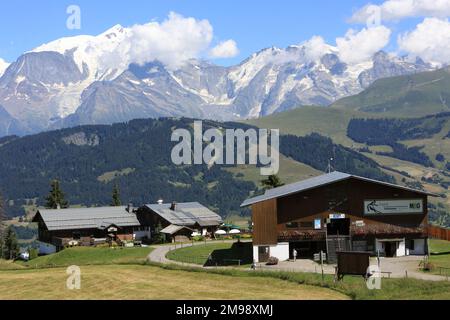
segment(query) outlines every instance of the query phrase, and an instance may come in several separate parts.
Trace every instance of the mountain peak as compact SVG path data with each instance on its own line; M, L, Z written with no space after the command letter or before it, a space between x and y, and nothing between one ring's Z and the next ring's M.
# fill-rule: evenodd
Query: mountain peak
M118 24L115 25L98 36L101 37L106 37L109 39L117 36L124 33L126 29L122 25Z
M0 77L2 76L10 64L5 61L1 58L0 59Z

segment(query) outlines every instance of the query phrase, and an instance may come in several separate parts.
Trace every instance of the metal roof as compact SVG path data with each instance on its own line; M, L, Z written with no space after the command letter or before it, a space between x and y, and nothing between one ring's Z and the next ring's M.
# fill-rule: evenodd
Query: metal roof
M191 229L185 226L171 225L169 225L169 226L161 230L161 233L168 234L172 235L179 231L183 229L187 229L192 231Z
M124 227L141 226L135 214L126 211L126 207L122 206L123 207L108 207L86 208L75 208L51 210L43 209L38 211L47 227L48 231L65 230L90 229L100 228L106 226L115 225L119 227Z
M206 207L197 202L191 202L189 203L177 203L175 210L171 210L171 204L147 204L146 207L153 211L161 217L170 223L175 225L182 226L191 226L197 223L204 222L208 221L208 226L214 225L218 225L222 223L222 218L217 214L210 210Z
M414 192L431 196L438 196L438 195L431 193L389 183L366 178L336 171L334 172L315 177L277 188L271 189L266 191L265 194L252 198L248 199L241 204L241 207L246 207L256 203L297 193L323 186L342 181L350 179L355 179L396 188Z

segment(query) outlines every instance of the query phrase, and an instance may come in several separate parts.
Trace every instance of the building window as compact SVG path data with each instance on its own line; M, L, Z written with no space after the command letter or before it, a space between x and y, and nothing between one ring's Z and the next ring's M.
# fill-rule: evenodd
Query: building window
M297 222L290 222L286 224L286 228L291 229L298 229L299 227L299 223Z
M300 222L300 228L303 228L307 229L306 228L310 229L314 228L314 222L312 221L303 221L305 222Z

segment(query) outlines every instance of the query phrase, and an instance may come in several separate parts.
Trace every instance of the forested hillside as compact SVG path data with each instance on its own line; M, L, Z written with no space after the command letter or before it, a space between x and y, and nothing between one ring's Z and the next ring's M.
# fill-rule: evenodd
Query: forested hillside
M193 119L165 119L155 120L147 119L108 126L104 125L85 126L43 133L25 137L4 139L4 143L0 145L0 191L8 201L7 209L10 216L23 214L23 206L33 203L43 205L52 179L59 179L70 205L98 206L111 204L111 192L116 183L119 187L123 203L130 201L137 205L157 201L160 197L166 201L198 201L217 211L224 216L231 213L242 213L239 207L240 203L259 187L254 182L246 181L236 173L231 173L219 166L209 168L205 165L185 166L174 166L170 158L172 147L176 144L170 141L172 131L176 128L192 129ZM306 137L281 136L281 152L297 161L305 163L318 170L325 171L328 159L333 156L338 159L336 169L364 176L390 181L392 178L381 171L375 162L356 152L335 144L329 139L316 134ZM203 121L204 130L211 126L225 128L249 128L248 125L233 123L218 123L210 121Z
M378 154L393 157L398 159L412 162L420 164L426 167L435 167L430 158L422 150L423 146L408 147L398 142L410 140L418 140L429 139L442 131L444 127L450 120L450 113L447 112L436 115L428 116L422 118L402 119L352 119L349 123L347 131L347 136L357 143L364 143L370 146L389 146L393 150L389 152L378 152Z

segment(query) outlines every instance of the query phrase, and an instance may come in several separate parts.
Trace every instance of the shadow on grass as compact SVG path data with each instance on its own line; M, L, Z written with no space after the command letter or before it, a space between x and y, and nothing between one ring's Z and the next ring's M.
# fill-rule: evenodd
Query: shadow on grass
M450 251L446 251L448 252L433 252L429 254L432 256L439 256L450 255Z
M227 266L248 265L253 262L253 251L252 243L248 242L238 242L233 244L231 248L227 249L221 249L215 250L211 253L210 257L204 265L205 267L212 266Z

